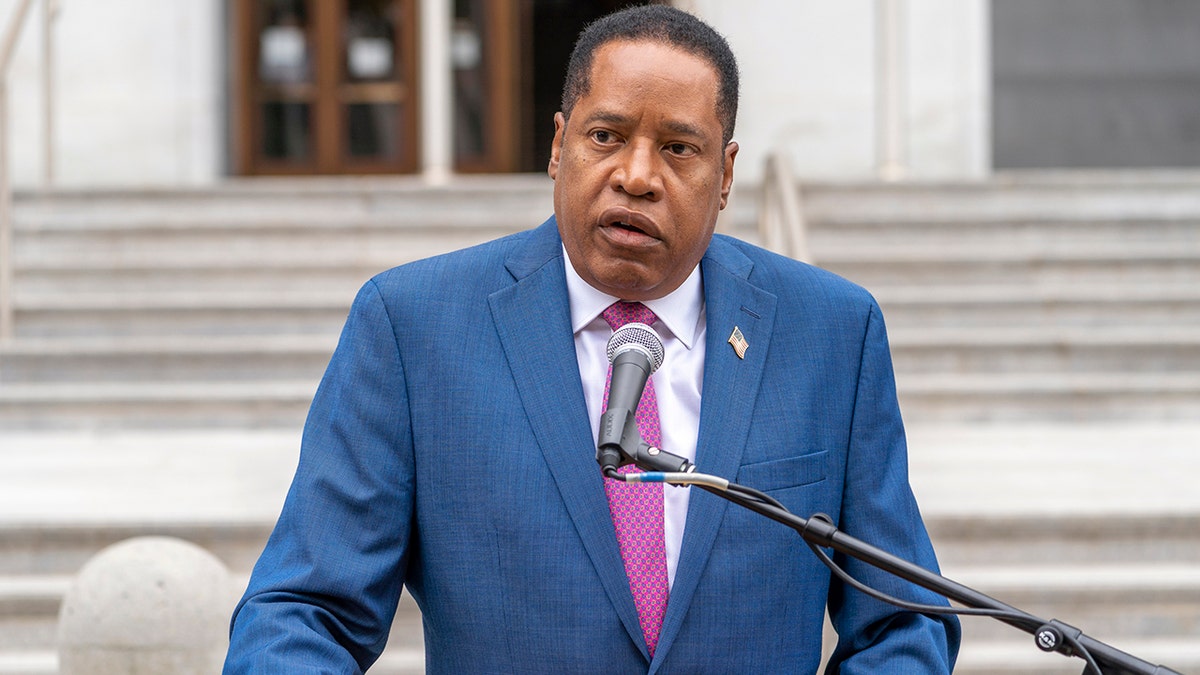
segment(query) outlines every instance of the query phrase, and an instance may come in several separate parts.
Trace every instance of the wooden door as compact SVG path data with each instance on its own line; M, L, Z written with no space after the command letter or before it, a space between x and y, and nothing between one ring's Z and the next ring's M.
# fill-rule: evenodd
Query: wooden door
M236 11L238 41L237 154L240 174L337 174L404 173L416 171L418 152L417 27L416 0L237 0Z
M454 109L453 130L454 166L456 171L466 173L518 171L523 128L520 123L530 102L525 90L528 84L528 59L523 52L529 49L531 37L525 27L530 17L531 0L455 0L450 44Z

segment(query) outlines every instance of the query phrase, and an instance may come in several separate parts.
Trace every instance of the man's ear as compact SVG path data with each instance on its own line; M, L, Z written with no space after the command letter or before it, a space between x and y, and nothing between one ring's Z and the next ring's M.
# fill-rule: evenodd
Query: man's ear
M561 112L557 112L554 117L555 127L555 133L552 144L551 153L548 165L548 174L552 179L556 179L560 160L563 138L566 124L565 115Z
M724 150L722 183L721 192L720 209L724 209L727 204L732 185L734 164L739 147L736 141L730 141L726 146Z

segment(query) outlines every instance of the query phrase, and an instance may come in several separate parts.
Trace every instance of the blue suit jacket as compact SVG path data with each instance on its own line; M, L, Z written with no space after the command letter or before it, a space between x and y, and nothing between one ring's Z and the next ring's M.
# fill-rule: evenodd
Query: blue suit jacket
M575 355L559 235L553 218L538 228L460 252L403 266L374 277L359 293L309 415L297 474L280 518L234 617L227 673L353 673L370 666L382 648L404 584L423 612L428 673L806 673L819 668L823 614L827 604L840 639L833 663L844 673L933 673L950 671L958 645L958 623L900 612L835 583L794 531L697 489L692 492L677 573L655 658L649 660L621 561L597 464ZM877 305L865 291L828 273L718 235L701 263L707 314L707 347L697 459L699 470L766 491L799 515L826 512L849 534L933 569L934 555L908 484L905 443L884 327ZM856 577L900 597L936 602L926 593L859 563L842 560ZM737 325L750 345L742 360L725 341Z

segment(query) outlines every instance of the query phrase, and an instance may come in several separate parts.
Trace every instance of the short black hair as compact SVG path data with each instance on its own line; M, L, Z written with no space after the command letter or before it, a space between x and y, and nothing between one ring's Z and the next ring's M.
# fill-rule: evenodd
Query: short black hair
M708 61L717 72L719 80L716 114L722 126L723 140L727 144L732 138L736 120L739 95L739 76L736 60L726 40L710 26L690 13L665 5L645 5L632 7L610 14L591 23L581 32L570 58L562 93L562 112L568 119L576 102L589 91L591 69L596 51L605 44L620 40L640 41L645 40L654 41L680 49Z

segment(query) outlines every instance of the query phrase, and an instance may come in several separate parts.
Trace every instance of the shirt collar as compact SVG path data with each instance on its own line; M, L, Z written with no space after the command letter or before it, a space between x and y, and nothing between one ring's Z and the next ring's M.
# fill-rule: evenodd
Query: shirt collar
M703 291L699 265L697 265L679 288L662 298L642 302L657 315L659 320L687 349L691 350L699 332L699 322L703 305ZM573 334L577 334L595 320L606 308L620 299L595 289L583 280L573 266L564 246L563 250Z

